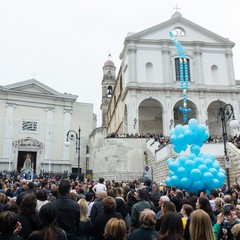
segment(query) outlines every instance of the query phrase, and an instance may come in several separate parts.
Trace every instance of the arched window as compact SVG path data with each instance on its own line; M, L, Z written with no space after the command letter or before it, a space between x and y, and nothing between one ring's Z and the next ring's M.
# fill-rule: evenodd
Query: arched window
M153 64L151 62L147 62L145 68L146 66L146 82L152 82L153 80Z
M175 58L175 69L176 81L180 81L180 63L179 58ZM191 81L190 68L190 61L187 57L186 61L187 59L187 67L188 65L187 71L188 77L188 81ZM185 76L185 70L183 66L183 76ZM182 59L183 61L183 58Z
M186 36L185 30L184 29L180 27L175 27L177 28L174 28L172 32L174 35L174 36L181 37Z
M216 65L212 65L211 68L212 80L213 82L217 82L219 78L219 74L218 67Z
M112 95L112 86L108 86L107 91L107 96L109 99Z

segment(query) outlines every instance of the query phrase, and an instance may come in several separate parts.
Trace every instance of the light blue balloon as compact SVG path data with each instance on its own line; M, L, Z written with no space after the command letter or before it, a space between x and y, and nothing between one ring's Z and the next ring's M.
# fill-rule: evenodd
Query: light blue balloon
M182 126L183 125L178 124L177 126L176 124L175 131L177 135L183 134L184 130Z
M189 179L185 177L186 178L182 178L180 182L181 182L181 184L184 188L188 188L190 185L191 184L190 179Z
M213 181L213 177L212 173L208 172L207 172L202 175L202 179L203 183L208 184L212 182Z
M185 167L185 163L188 159L187 156L180 156L177 158L179 162L179 165Z
M185 168L183 167L179 167L176 174L177 174L177 175L180 179L187 176L187 172Z
M212 164L214 168L218 171L220 170L220 164L215 161L213 164Z
M222 186L222 183L221 185L218 179L213 179L212 184L211 182L212 189L217 188Z
M198 125L197 129L197 133L199 136L203 136L206 130L206 126L201 124L199 125Z
M190 148L191 153L195 154L197 158L197 156L198 156L200 152L200 148L196 145L192 145Z
M202 175L200 170L198 169L192 169L189 176L190 178L190 179L194 180L198 180L202 178L201 177Z
M226 177L226 171L224 169L220 168L219 172L222 172Z
M191 130L195 130L196 129L198 125L198 121L195 119L193 118L188 121L189 129Z
M179 185L179 180L178 176L175 175L171 177L171 183L175 186Z
M181 151L181 148L178 146L174 146L173 149L178 155Z
M209 172L212 173L213 177L217 177L217 173L218 173L216 169L214 168L209 168Z
M213 166L212 160L208 158L209 159L205 159L204 162L204 163L208 168L212 168Z
M195 166L195 165L193 160L187 160L185 163L185 169L189 172L196 167Z
M222 185L223 185L224 181L225 181L226 175L221 172L218 172L217 174L217 178Z
M168 158L167 163L168 164L171 162L176 161L172 158Z
M204 164L200 164L198 167L199 171L200 170L202 174L209 171L208 170L208 169L206 165Z
M179 166L176 162L177 161L173 161L169 163L168 166L170 170L174 172L177 171L177 170Z
M170 135L170 142L175 145L178 144L178 137L176 135L172 135L171 137Z
M166 185L170 187L173 186L172 181L171 183L171 178L169 177L165 179L165 181Z
M197 167L202 164L204 164L203 159L198 157L197 156L194 160L195 166Z
M192 185L194 189L201 190L203 190L204 186L203 182L200 180L196 181L194 181Z
M189 129L188 129L184 131L184 137L186 141L187 144L190 144L192 141L193 134L191 130Z

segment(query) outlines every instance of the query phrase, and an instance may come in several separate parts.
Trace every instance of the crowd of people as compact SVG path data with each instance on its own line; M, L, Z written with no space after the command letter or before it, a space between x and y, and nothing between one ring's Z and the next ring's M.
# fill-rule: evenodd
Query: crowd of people
M128 134L120 134L113 132L110 134L108 134L107 138L154 138L155 140L155 142L159 142L159 149L160 149L169 143L170 143L170 137L168 136L163 136L162 134L154 133L150 133L142 134L138 133L132 134L134 133ZM228 142L232 142L239 150L240 148L240 134L232 137L233 136L229 136L227 140ZM223 142L223 139L224 138L215 136L216 137L209 136L209 137L206 142L207 143L219 143Z
M220 189L213 189L208 195L203 191L196 193L190 193L179 189L154 182L148 179L143 183L136 181L128 182L104 181L103 177L95 181L89 181L79 182L75 180L48 178L35 178L33 182L25 179L17 181L13 178L0 176L0 239L20 240L24 239L33 240L140 240L197 240L240 239L240 188L236 180L232 189L227 189L225 185Z

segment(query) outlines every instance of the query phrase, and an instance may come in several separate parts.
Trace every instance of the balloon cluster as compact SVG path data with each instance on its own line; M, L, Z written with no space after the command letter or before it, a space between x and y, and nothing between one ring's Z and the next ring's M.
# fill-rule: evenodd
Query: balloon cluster
M169 186L175 186L181 189L191 192L196 192L200 190L206 190L210 192L212 189L221 187L225 180L226 176L226 172L220 167L220 163L216 160L215 156L211 154L205 154L200 152L200 149L208 137L208 133L206 129L205 125L199 125L196 119L190 119L187 126L178 125L171 131L170 140L174 146L174 152L179 153L186 150L188 145L190 145L190 154L185 156L180 156L176 159L170 158L167 161L168 167L170 171L169 175L164 182Z

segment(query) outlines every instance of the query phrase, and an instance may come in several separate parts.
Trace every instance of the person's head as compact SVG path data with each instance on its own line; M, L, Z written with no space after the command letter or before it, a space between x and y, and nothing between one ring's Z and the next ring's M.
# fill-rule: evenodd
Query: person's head
M88 202L92 202L93 201L95 196L93 192L87 192L85 196L85 200Z
M191 213L191 218L189 231L190 231L191 240L200 240L198 239L205 240L212 240L216 239L214 237L211 220L209 216L206 212L201 209L198 209Z
M232 203L232 199L231 195L228 195L228 194L224 196L224 204L231 204Z
M4 234L12 234L16 228L18 223L17 218L17 214L11 211L5 211L1 213L0 214L0 232Z
M87 201L84 199L80 199L78 202L80 209L80 221L83 222L87 221L88 217L88 208Z
M144 189L138 189L137 192L136 196L137 200L144 200L146 197L146 190Z
M213 189L211 192L211 194L213 198L214 199L218 197L219 195L219 191L217 189Z
M199 197L196 203L196 209L201 209L205 210L205 209L210 207L211 209L211 205L209 201L206 197Z
M38 200L42 201L46 201L47 199L47 192L44 190L39 190L36 195L37 199Z
M70 191L70 187L71 187L69 180L64 179L64 180L61 181L59 185L58 190L60 195L68 195Z
M99 192L97 195L98 200L102 201L107 195L107 192L105 191L101 191L103 192Z
M5 193L0 193L0 204L5 204L7 201L7 197Z
M57 211L54 205L50 204L44 204L40 209L39 213L39 217L43 225L48 226L56 221L57 213Z
M168 212L176 212L176 208L175 204L170 201L166 201L168 202L164 202L162 206L162 216L166 214Z
M104 236L106 240L125 240L126 238L126 226L125 222L121 219L114 218L110 218L110 219L107 223L104 230Z
M181 212L182 214L187 216L188 218L190 215L193 211L193 210L192 206L188 204L184 204L182 207Z
M140 218L139 219L140 223L143 228L154 229L156 224L156 215L153 211L149 209L147 209L143 210L140 214Z
M168 196L164 195L162 196L161 196L158 203L159 203L159 207L161 208L164 202L169 202L170 200Z
M166 240L171 239L182 240L183 238L184 229L183 228L183 224L181 218L177 213L173 212L168 212L163 216L160 229L160 240Z
M235 240L240 240L240 223L237 223L239 224L235 224L232 228L231 231Z
M105 212L114 212L116 209L116 203L115 199L109 196L105 197L102 201L103 207Z
M23 197L20 203L19 208L19 212L27 215L32 215L36 210L37 205L37 201L36 196L32 193L26 193Z
M237 204L235 209L236 215L239 219L240 217L240 204Z
M70 199L76 202L78 199L78 197L76 193L74 192L70 192L68 196L69 198Z
M18 210L18 206L16 202L12 202L10 201L6 203L4 209L4 211L11 211L16 213L17 215Z
M104 182L104 178L99 178L99 183L103 184Z
M214 201L215 205L215 206L219 213L221 213L223 210L224 202L220 197L216 197L218 198L215 198L215 203Z

